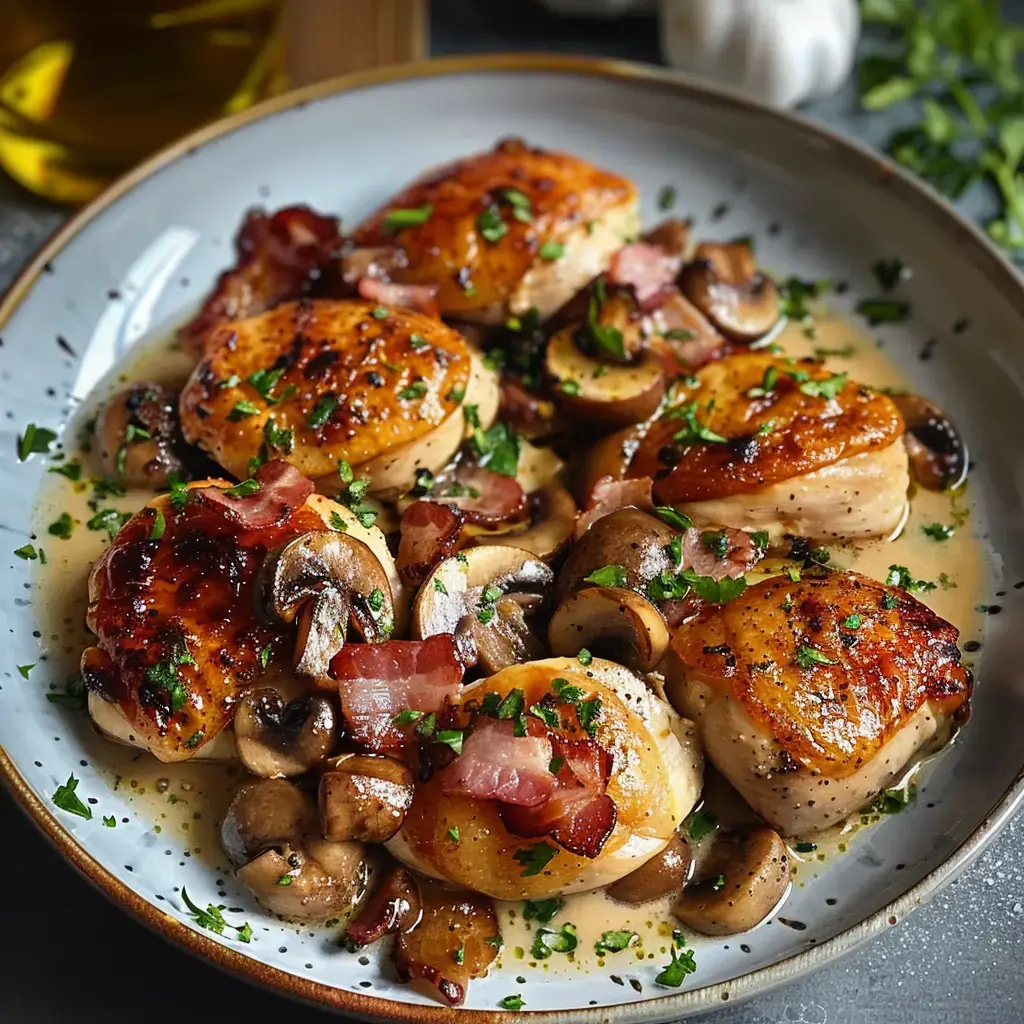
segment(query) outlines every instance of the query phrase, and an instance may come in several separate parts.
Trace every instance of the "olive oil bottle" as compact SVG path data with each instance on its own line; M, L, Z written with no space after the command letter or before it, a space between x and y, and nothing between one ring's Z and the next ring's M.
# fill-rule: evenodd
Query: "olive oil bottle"
M113 178L150 153L201 124L242 109L285 88L284 46L281 34L282 0L0 0L0 167L28 189L55 201L78 204L89 199Z

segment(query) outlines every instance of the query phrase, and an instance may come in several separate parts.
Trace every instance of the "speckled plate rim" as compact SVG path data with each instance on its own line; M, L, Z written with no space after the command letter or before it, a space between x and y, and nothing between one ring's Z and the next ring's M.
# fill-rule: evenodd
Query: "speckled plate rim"
M940 891L970 865L1024 803L1024 764L1007 790L974 831L936 869L900 897L829 940L736 979L646 1001L559 1011L488 1011L417 1005L342 990L277 969L214 941L151 904L118 879L76 842L27 784L1 745L0 776L30 819L77 870L112 900L153 930L226 971L296 999L364 1019L428 1022L466 1020L509 1022L528 1019L563 1024L621 1024L686 1016L750 998L792 981L847 954L893 926ZM651 65L604 59L542 54L494 54L431 60L355 73L291 92L189 134L124 175L59 229L20 273L0 301L0 330L4 327L48 265L81 230L145 179L209 142L255 122L321 98L397 81L484 72L582 75L649 84L719 108L732 109L774 119L824 144L833 160L842 161L945 230L1024 317L1024 280L985 235L934 191L867 146L793 113L773 109L726 89Z

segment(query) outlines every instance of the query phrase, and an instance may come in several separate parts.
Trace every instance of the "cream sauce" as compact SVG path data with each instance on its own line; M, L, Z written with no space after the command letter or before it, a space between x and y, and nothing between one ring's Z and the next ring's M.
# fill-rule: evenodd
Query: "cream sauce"
M935 581L937 589L917 596L961 630L961 643L981 636L982 618L978 610L985 580L985 562L970 513L969 495L952 496L915 489L905 525L897 538L850 545L830 545L831 564L884 580L891 564L906 566L915 578ZM576 926L580 944L574 953L537 960L530 951L539 924L522 919L523 903L496 904L505 944L497 965L516 975L528 969L557 974L603 969L613 975L647 959L667 964L673 924L668 897L635 908L618 903L600 891L570 896L549 927L556 929L568 921ZM87 572L106 546L106 534L85 528L92 515L89 455L68 450L68 458L81 460L84 479L76 484L57 474L49 478L35 509L35 531L48 558L38 576L47 660L54 680L76 673L81 650L91 641L84 624ZM224 869L217 837L218 824L243 772L239 767L196 763L162 764L151 757L111 743L106 766L112 784L154 828L181 843L192 855ZM876 387L899 388L906 384L871 339L846 322L820 311L815 318L816 337L808 338L802 325L789 324L774 341L794 357L825 353L829 367ZM141 350L109 379L111 389L127 381L147 380L180 387L190 370L189 359L165 342ZM792 873L801 885L833 854L844 851L855 833L879 817L866 814L815 838L816 850L800 853L792 842ZM720 779L706 789L704 807L727 821L736 798ZM621 952L597 954L595 944L605 930L636 931L635 945ZM104 498L98 507L133 513L153 495L136 491L119 498ZM49 536L47 527L64 511L76 522L70 539ZM955 534L945 542L931 539L921 529L934 521L955 527ZM96 403L91 400L79 418L84 423ZM98 388L97 401L110 389Z

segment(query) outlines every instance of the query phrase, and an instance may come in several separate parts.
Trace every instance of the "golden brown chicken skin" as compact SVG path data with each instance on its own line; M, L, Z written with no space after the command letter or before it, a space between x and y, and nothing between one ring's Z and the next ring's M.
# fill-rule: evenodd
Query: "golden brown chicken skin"
M566 302L582 285L606 268L612 254L636 228L636 188L630 181L567 154L530 147L520 140L505 140L490 151L461 160L409 185L357 228L353 239L359 247L397 246L403 255L387 273L391 280L404 284L435 285L441 315L494 323L537 306L545 317ZM394 211L420 211L430 209L423 222L400 227Z
M258 316L219 327L209 336L206 352L180 396L182 428L187 439L208 451L222 466L241 479L251 475L250 462L271 456L284 457L311 479L334 476L340 459L356 468L397 449L424 440L458 411L472 380L472 359L464 338L438 321L408 310L395 310L352 299L288 302ZM462 436L461 419L448 450L440 454L442 463L456 448Z
M206 481L192 485L187 503L161 495L133 516L94 566L89 579L88 627L97 635L97 646L85 650L81 667L88 687L120 706L142 743L164 762L190 758L231 721L240 692L262 672L261 654L271 645L287 643L280 630L257 618L254 596L255 576L267 552L300 534L326 526L315 505L304 504L308 483L290 507L287 492L281 498L272 525L250 529L226 516L216 506L195 496L206 487L230 488L228 481Z
M739 701L752 720L772 736L792 762L834 779L852 774L866 764L922 706L929 702L936 714L966 720L972 684L970 674L961 663L957 629L909 594L850 571L792 582L788 577L773 577L747 589L742 597L726 605L706 608L692 624L679 630L672 643L687 676Z
M733 355L707 365L675 392L672 405L647 429L628 471L631 477L652 476L655 496L665 503L699 502L750 493L779 482L813 472L859 454L885 449L901 438L905 424L890 398L829 371L815 360L790 360L769 354L749 353Z

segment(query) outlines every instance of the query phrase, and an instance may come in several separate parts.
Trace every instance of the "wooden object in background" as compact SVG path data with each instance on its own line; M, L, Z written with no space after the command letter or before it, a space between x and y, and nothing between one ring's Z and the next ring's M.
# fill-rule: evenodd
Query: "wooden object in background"
M288 0L285 12L285 27L288 49L288 67L291 86L297 87L349 72L379 66L416 60L425 55L426 43L427 0Z

